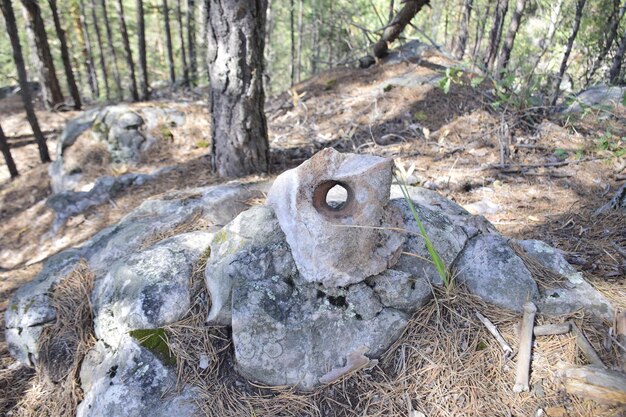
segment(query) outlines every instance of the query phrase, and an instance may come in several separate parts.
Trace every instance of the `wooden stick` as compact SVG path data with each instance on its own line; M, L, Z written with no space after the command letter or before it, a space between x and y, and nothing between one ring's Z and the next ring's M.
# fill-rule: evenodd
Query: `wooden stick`
M549 324L537 326L533 329L534 336L539 336L558 335L568 333L571 331L571 327L570 323L561 323L559 324Z
M590 363L594 365L602 367L606 367L599 356L595 350L584 335L576 325L575 323L571 323L571 327L572 331L576 336L576 341L579 348Z
M623 312L618 313L616 319L616 332L617 340L620 345L618 348L620 352L621 366L622 370L626 373L626 311L621 311Z
M488 319L479 312L477 310L475 313L478 318L484 325L487 329L494 337L500 345L504 353L505 358L511 357L513 355L513 351L509 344L503 338L495 325Z
M598 367L594 365L580 366L573 366L565 364L559 364L557 373L567 392L571 394L586 398L590 398L597 402L607 404L626 404L626 375L621 372Z
M531 302L524 303L524 313L522 321L522 326L520 334L520 344L518 353L515 384L513 388L513 392L520 393L520 392L529 390L529 375L531 359L531 355L533 331L534 320L537 309L535 305Z

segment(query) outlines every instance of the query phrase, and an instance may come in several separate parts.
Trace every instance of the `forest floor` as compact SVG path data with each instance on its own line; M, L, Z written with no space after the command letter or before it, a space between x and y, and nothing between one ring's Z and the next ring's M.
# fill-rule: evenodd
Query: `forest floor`
M617 213L595 217L591 214L611 198L615 189L626 180L626 142L626 112L624 107L589 109L582 113L545 116L541 108L518 110L492 107L489 86L471 87L467 76L453 84L446 95L436 81L451 63L435 52L426 52L420 59L375 66L368 69L334 69L297 85L291 91L269 98L266 106L272 155L272 174L262 178L270 179L287 168L294 167L322 148L330 145L341 151L367 153L394 158L406 167L415 166L413 182L429 187L491 221L503 234L517 238L538 238L564 251L568 260L621 309L626 309L626 215ZM120 193L109 202L74 217L54 235L50 232L54 216L44 202L51 192L46 166L41 164L21 107L13 98L0 101L3 128L10 141L21 176L11 182L4 165L0 166L0 311L3 317L12 293L39 272L42 260L64 248L79 245L99 230L114 223L146 199L176 189L220 183L211 172L207 146L209 126L206 104L193 96L175 98L189 103L186 111L189 123L173 129L165 147L143 169L147 171L174 164L180 167L158 180ZM337 403L337 415L374 415L407 415L421 409L426 416L451 415L535 415L540 407L547 416L581 416L620 415L618 410L567 396L550 380L554 357L581 364L573 336L554 336L538 344L536 356L543 359L533 366L533 391L516 397L511 394L513 363L500 358L496 348L484 364L462 356L449 328L446 334L423 336L425 340L445 344L451 351L448 359L431 351L433 364L414 369L411 398L385 406L376 403L380 398L343 383L356 397L329 395L327 404ZM77 112L36 111L54 158L55 136ZM605 350L607 335L577 316L595 348L608 363L618 364L616 347ZM492 317L506 337L516 341L516 318L506 315ZM16 396L26 387L31 373L21 372L22 383L0 378L0 388L4 393L9 381ZM414 317L415 329L442 331L427 326L435 310L423 310ZM0 376L12 370L3 333L0 337ZM7 396L0 411L6 412L15 402ZM497 384L476 383L481 377ZM454 302L442 298L442 306ZM465 321L451 320L462 327ZM468 311L451 308L462 315Z

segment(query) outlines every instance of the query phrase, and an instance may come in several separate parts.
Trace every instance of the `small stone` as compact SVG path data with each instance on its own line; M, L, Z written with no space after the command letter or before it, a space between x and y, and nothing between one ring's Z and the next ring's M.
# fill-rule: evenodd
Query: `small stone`
M395 308L410 313L425 305L432 296L432 291L431 286L427 279L423 277L417 277L409 273L396 270L390 269L380 274L370 278L366 281L373 287L373 291L378 295L382 304L387 307Z
M365 284L361 283L350 286L346 299L347 302L362 319L366 320L370 320L376 316L381 311L383 307L377 296L373 290Z

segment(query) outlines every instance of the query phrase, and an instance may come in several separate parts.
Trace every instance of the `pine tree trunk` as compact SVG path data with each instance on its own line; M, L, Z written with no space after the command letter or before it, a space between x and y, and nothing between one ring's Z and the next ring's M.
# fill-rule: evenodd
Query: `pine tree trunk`
M390 0L388 11L388 24L392 22L394 14L394 0Z
M169 9L168 5L167 0L162 0L162 4L164 21L166 38L166 44L168 59L169 73L170 83L173 87L176 81L175 74L175 65L173 55L172 40L170 27L169 14Z
M80 110L82 105L79 91L76 82L70 59L65 32L60 21L56 0L48 0L50 8L51 9L56 33L60 43L61 53L62 60L64 67L68 89L74 103L74 110Z
M79 5L79 9L76 9L75 4L71 11L73 16L74 23L84 60L87 77L88 82L93 99L97 99L99 95L99 89L97 77L94 64L89 35L87 31L83 1L80 0Z
M17 177L19 174L14 161L11 154L9 145L8 144L7 139L0 125L0 151L3 155L9 172L12 179L13 178Z
M179 39L181 51L181 56L183 71L183 78L182 82L185 86L189 85L189 69L187 60L186 55L184 33L183 28L181 6L181 0L177 0L176 15L179 31Z
M139 98L143 101L147 100L149 96L147 62L146 49L145 32L145 26L143 4L143 0L136 0L137 24L138 45L139 59Z
M303 0L299 0L298 19L298 32L297 55L297 61L296 78L297 82L301 82L302 60L302 49L303 27Z
M489 40L486 53L485 54L484 65L487 71L491 71L492 70L498 53L504 22L508 9L508 0L497 0L494 19L494 22L489 34Z
M263 58L266 11L267 0L211 0L210 9L210 26L208 58L209 62L211 85L209 106L211 115L212 145L214 168L221 177L238 177L253 173L267 172L269 167L269 148L264 107L263 72L264 66Z
M12 7L11 0L0 0L0 7L4 17L7 33L10 39L14 61L16 68L21 92L20 92L27 117L33 131L34 137L39 149L39 154L41 162L45 163L50 162L50 158L45 138L42 133L40 128L32 105L32 101L21 47L14 12Z
M313 52L311 55L311 60L310 64L311 68L311 74L317 74L317 62L319 58L320 44L319 46L320 38L319 40L320 32L320 0L314 0L313 9L313 23L312 46Z
M203 68L206 72L207 76L207 80L210 81L209 76L208 62L207 55L207 45L209 29L209 18L210 0L202 0L202 8L201 12L202 18L202 31L201 36L202 40L200 44L201 51L201 61L204 65L203 64Z
M291 47L290 66L290 74L291 86L295 85L296 77L296 56L295 35L294 24L295 26L294 7L294 0L290 0L290 43Z
M459 31L459 35L456 43L455 58L461 60L464 56L468 38L469 25L473 6L473 0L465 0L464 7L464 12Z
M552 107L556 105L558 98L560 94L560 85L566 70L568 61L573 45L578 33L582 16L583 9L586 3L586 0L578 0L576 6L576 11L574 24L571 35L568 39L567 43L566 50L563 57L558 75L556 80L555 91L552 98L551 103Z
M100 0L100 3L103 15L107 37L107 45L108 55L112 58L113 70L113 76L117 91L118 100L123 100L123 91L122 87L121 80L117 58L117 54L116 49L114 46L112 32L108 16L108 13L105 0Z
M195 27L195 0L188 0L187 3L186 17L187 27L187 44L188 56L190 79L191 85L196 85L197 79L197 69L195 39L196 34Z
M135 73L135 69L126 25L122 0L117 0L116 4L118 16L120 24L120 29L124 48L126 61L128 69L130 76L130 82L131 96L133 101L138 101L139 99L137 88Z
M34 0L21 0L25 10L30 25L32 29L38 63L40 65L42 78L41 82L45 93L45 102L47 107L51 108L64 103L64 99L56 73L53 59L51 54L44 22L42 18L38 1Z
M265 83L266 90L271 91L271 83L272 81L271 76L273 68L273 61L274 59L272 45L271 41L272 37L274 21L272 5L273 1L272 0L268 0L266 15L265 42L266 46L264 51L265 59L265 77L266 85Z
M609 71L609 84L617 84L619 80L620 73L626 50L626 30L622 37L617 51L614 57L611 67Z
M96 1L92 0L91 4L92 18L94 27L96 34L96 38L98 47L100 62L101 69L103 77L105 88L105 96L107 101L110 100L110 91L108 79L108 73L104 53L101 34L96 11L95 6L95 2Z
M510 58L514 43L520 24L521 20L526 4L526 0L516 0L516 8L512 17L509 28L498 62L499 67L497 77L501 78L505 69L507 68Z
M484 35L487 20L490 12L491 4L493 0L488 0L486 7L485 12L479 22L476 29L476 33L474 45L472 53L472 62L475 67L476 65L478 53L480 49Z
M586 77L586 87L591 82L595 74L611 49L618 34L619 25L626 11L626 0L625 0L616 16L615 12L610 18L608 36L604 46L598 55L597 59L595 60L589 73Z
M430 0L406 0L403 7L396 15L393 20L384 31L380 39L373 47L373 53L376 58L382 58L386 56L388 52L388 44L393 42L398 37L413 18L423 7L430 4Z

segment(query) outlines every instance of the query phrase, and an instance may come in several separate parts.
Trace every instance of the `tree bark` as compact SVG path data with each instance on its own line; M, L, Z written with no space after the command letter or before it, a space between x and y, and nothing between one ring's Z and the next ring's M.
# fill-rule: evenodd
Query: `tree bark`
M34 137L39 149L39 154L41 162L45 163L50 162L50 158L45 138L42 133L37 120L32 104L32 100L28 83L28 79L26 71L15 18L14 12L12 7L11 0L0 0L0 7L4 17L7 33L10 39L14 61L16 68L21 92L20 92L27 117L33 131Z
M299 0L298 19L298 34L297 53L297 57L296 78L297 82L301 82L302 60L302 49L303 27L303 0Z
M181 0L177 0L176 15L179 31L179 39L181 51L181 56L183 71L183 78L182 82L185 86L189 85L189 69L187 60L186 55L184 33L182 19Z
M170 26L169 15L169 9L168 5L167 0L162 0L162 5L164 21L166 38L166 46L168 59L169 73L170 83L173 87L176 81L175 74L175 65L173 56L172 41Z
M459 31L459 35L457 41L455 53L455 58L460 60L464 57L468 37L468 33L471 14L473 6L473 0L465 0L463 17L461 23Z
M617 36L620 23L626 11L626 0L619 10L616 17L613 13L614 18L610 21L610 25L606 42L603 48L594 62L586 81L586 85L589 85L593 77L600 66L613 45Z
M295 23L294 10L295 6L294 4L294 0L290 0L290 45L291 49L290 64L290 72L291 86L295 85L296 77L296 63L295 65L296 58L295 35L295 31L294 27Z
M80 110L82 105L79 91L76 82L70 59L65 32L60 21L56 0L47 0L51 9L56 33L60 43L61 55L67 82L68 90L74 103L74 110Z
M99 95L99 89L97 75L95 69L93 57L90 40L86 25L86 20L84 10L84 5L82 0L80 0L78 7L74 4L71 10L78 39L84 59L88 82L93 99L97 99Z
M56 106L64 103L64 99L56 73L53 59L51 54L44 22L42 18L38 1L34 0L21 0L25 10L30 26L32 29L38 63L40 69L42 89L45 93L44 98L45 103L48 108L53 108Z
M128 36L123 7L122 0L117 0L116 4L118 16L120 24L120 29L123 43L128 70L130 74L130 82L131 96L133 101L138 101L139 99L135 75L135 69L130 45Z
M622 64L626 50L626 30L622 37L617 51L614 57L611 67L609 71L609 84L618 84Z
M376 58L380 59L386 56L388 52L388 43L392 43L398 37L413 18L424 6L430 4L430 0L407 0L404 4L403 8L400 10L391 23L385 29L381 38L373 47L373 53Z
M14 161L12 157L8 143L5 135L0 125L0 151L3 155L9 172L11 177L12 178L16 178L19 174Z
M475 40L472 53L472 62L474 66L476 66L477 56L481 46L484 35L487 20L490 12L491 4L493 0L488 0L485 11L480 20L479 24L477 25L476 32Z
M92 18L96 34L96 38L98 47L100 63L102 73L104 81L105 89L105 96L107 100L110 100L110 91L108 79L108 72L106 63L104 55L104 51L102 43L102 39L96 11L95 6L95 2L92 0L91 4Z
M208 57L211 83L209 108L211 115L212 145L214 168L221 177L238 177L253 173L267 172L269 167L269 149L266 118L264 112L263 63L264 37L267 0L211 0L209 17L210 25Z
M201 17L202 15L202 29L200 46L201 50L201 57L200 59L203 64L203 70L206 71L207 76L207 80L210 81L209 76L208 62L207 55L207 44L209 29L209 18L210 0L202 0Z
M188 0L187 3L186 15L187 31L187 45L189 69L190 83L192 85L196 85L197 77L197 69L195 41L196 32L195 29L195 0Z
M497 77L501 78L505 69L507 68L510 58L514 43L520 24L521 20L526 4L526 0L516 0L516 8L511 20L510 25L498 62L498 72Z
M100 0L105 26L107 37L107 45L108 55L112 58L113 70L113 76L117 91L117 96L119 100L123 100L123 91L121 83L121 79L117 59L117 54L116 49L114 46L112 33L108 16L108 13L105 0Z
M138 45L139 59L139 99L143 101L147 100L149 96L147 62L146 50L145 31L145 26L143 4L143 0L136 0L137 24Z
M487 72L492 70L498 53L504 21L508 10L508 0L497 0L494 19L494 22L489 34L489 40L487 49L485 54L484 65Z
M568 39L566 49L561 63L559 72L556 81L555 90L551 101L551 105L555 106L557 101L560 94L560 85L566 70L568 61L573 45L578 33L582 16L583 9L586 3L586 0L578 0L576 6L576 11L574 24L571 35Z

